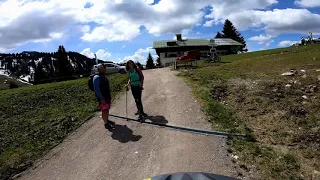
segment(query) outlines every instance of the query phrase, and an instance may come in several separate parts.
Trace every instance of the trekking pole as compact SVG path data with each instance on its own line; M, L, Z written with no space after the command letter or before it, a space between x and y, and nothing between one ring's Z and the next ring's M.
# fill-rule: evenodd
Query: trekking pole
M129 121L128 117L127 108L127 95L129 88L128 90L128 86L126 86L126 120Z

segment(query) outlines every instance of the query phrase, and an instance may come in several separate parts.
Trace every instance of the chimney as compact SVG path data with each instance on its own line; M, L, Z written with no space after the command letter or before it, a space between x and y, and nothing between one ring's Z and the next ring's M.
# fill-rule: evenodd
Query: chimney
M177 41L182 41L182 35L180 34L176 34Z

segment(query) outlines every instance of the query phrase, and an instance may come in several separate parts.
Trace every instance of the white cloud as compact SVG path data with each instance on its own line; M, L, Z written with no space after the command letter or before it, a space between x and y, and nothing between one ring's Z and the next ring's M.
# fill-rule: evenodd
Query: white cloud
M281 47L285 47L290 46L296 43L299 43L299 41L294 41L287 40L279 42L278 46Z
M87 48L85 49L80 53L90 58L94 58L95 57L94 54L96 54L97 58L97 59L106 60L108 59L105 59L111 57L111 53L109 52L105 49L100 49L94 53L95 52L92 52L90 48Z
M246 29L249 27L258 27L262 26L268 35L275 36L285 33L305 33L310 31L319 34L320 32L319 26L320 26L320 14L315 14L305 9L294 9L288 8L286 9L275 9L271 11L261 11L253 10L233 13L227 16L237 27L241 27L242 29Z
M274 40L272 40L270 41L265 43L265 46L268 47L271 45L272 42L273 44Z
M249 40L254 41L266 41L272 38L272 36L266 35L266 36L261 34L258 36L254 36L250 38L249 39Z
M254 36L249 38L250 41L257 41L259 45L260 43L261 45L263 44L267 47L269 47L272 42L273 44L274 40L271 40L272 36L268 35L259 34L261 35L257 36Z
M206 21L203 25L205 27L210 27L214 25L214 24L218 24L220 22L215 22L215 20L210 20Z
M296 4L303 7L320 7L320 1L318 0L296 0L295 3Z
M245 0L247 1L237 0L228 1L222 0L216 0L216 1L212 3L212 9L211 13L205 16L205 17L210 19L204 24L207 26L211 26L216 23L223 23L224 20L228 18L229 19L235 24L236 28L242 30L247 28L251 25L255 25L259 20L252 17L250 18L252 19L245 19L237 18L236 15L238 15L242 12L246 14L241 16L251 17L247 14L247 12L253 10L264 9L270 6L271 5L276 4L279 2L276 0Z
M140 31L139 26L124 20L121 20L117 22L112 24L109 24L95 28L91 33L87 32L80 38L86 41L95 42L99 42L105 40L106 40L110 42L117 41L127 41L132 39L140 34Z
M148 32L156 36L171 33L183 33L186 37L189 31L195 26L205 20L204 26L211 26L215 24L221 23L227 18L231 20L238 30L244 30L251 27L258 28L263 28L266 32L266 36L276 36L283 33L301 33L314 32L315 35L320 33L320 15L313 13L306 9L281 9L267 10L270 6L278 3L278 0L232 0L228 1L224 0L161 0L155 4L154 0L91 0L92 6L88 8L83 8L89 0L48 0L44 1L16 0L1 0L0 5L0 48L5 50L12 49L18 46L29 42L50 41L68 33L64 31L71 27L81 25L79 31L83 33L81 39L88 42L115 41L129 41L140 35L140 28L145 27ZM318 5L318 0L300 0L295 3L309 7ZM206 7L211 7L211 12L206 15L202 9Z
M125 62L128 60L132 60L136 62L141 62L139 63L145 64L147 60L148 55L149 51L154 60L158 57L155 53L153 49L150 49L153 47L148 47L144 49L141 48L136 51L133 55L129 56L125 56L123 59L124 63Z
M89 25L85 25L80 27L80 31L83 33L88 33L90 30L90 26Z
M62 38L63 34L64 33L50 33L49 36L49 38L41 39L34 40L34 42L38 43L39 42L48 42L55 39L59 39Z
M145 63L147 58L142 54L140 53L135 52L134 55L129 56L125 56L123 59L124 63L125 62L128 60L133 60L135 62Z
M264 10L270 6L278 3L278 0L252 0L242 1L238 0L228 1L216 0L213 4L211 13L205 16L207 20L204 24L204 26L211 26L216 23L222 23L226 18L232 21L237 29L241 30L245 30L249 28L262 28L266 31L267 35L277 36L277 35L285 33L305 33L310 31L315 33L320 34L320 28L316 28L320 26L320 15L313 13L306 9L294 9L290 8L284 9Z
M146 2L144 3L150 4L154 3L154 0L143 0Z
M137 50L137 53L141 53L140 54L144 53L148 53L153 50L152 47L148 47L144 49L141 48Z

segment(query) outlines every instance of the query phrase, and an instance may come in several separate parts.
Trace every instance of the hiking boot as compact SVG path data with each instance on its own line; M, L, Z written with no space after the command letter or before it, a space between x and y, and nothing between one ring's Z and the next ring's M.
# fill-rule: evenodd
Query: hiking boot
M113 125L115 125L115 122L108 120L108 124L109 123Z
M138 121L142 123L144 119L145 118L141 115L139 115L138 120L140 120Z
M109 123L107 123L104 125L106 129L110 129L108 130L112 129L115 129L115 125L108 122Z

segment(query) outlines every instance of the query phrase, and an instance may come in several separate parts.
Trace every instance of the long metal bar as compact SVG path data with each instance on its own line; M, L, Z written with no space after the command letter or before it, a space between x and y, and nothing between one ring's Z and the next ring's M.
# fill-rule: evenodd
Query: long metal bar
M193 128L184 127L171 125L159 123L144 121L140 122L140 121L135 119L123 117L121 116L110 114L109 116L126 120L129 120L139 122L143 124L145 124L157 126L164 127L172 129L177 130L194 133L201 134L217 136L224 136L228 137L235 136L245 137L245 135L244 134L232 133L223 132L206 130Z

